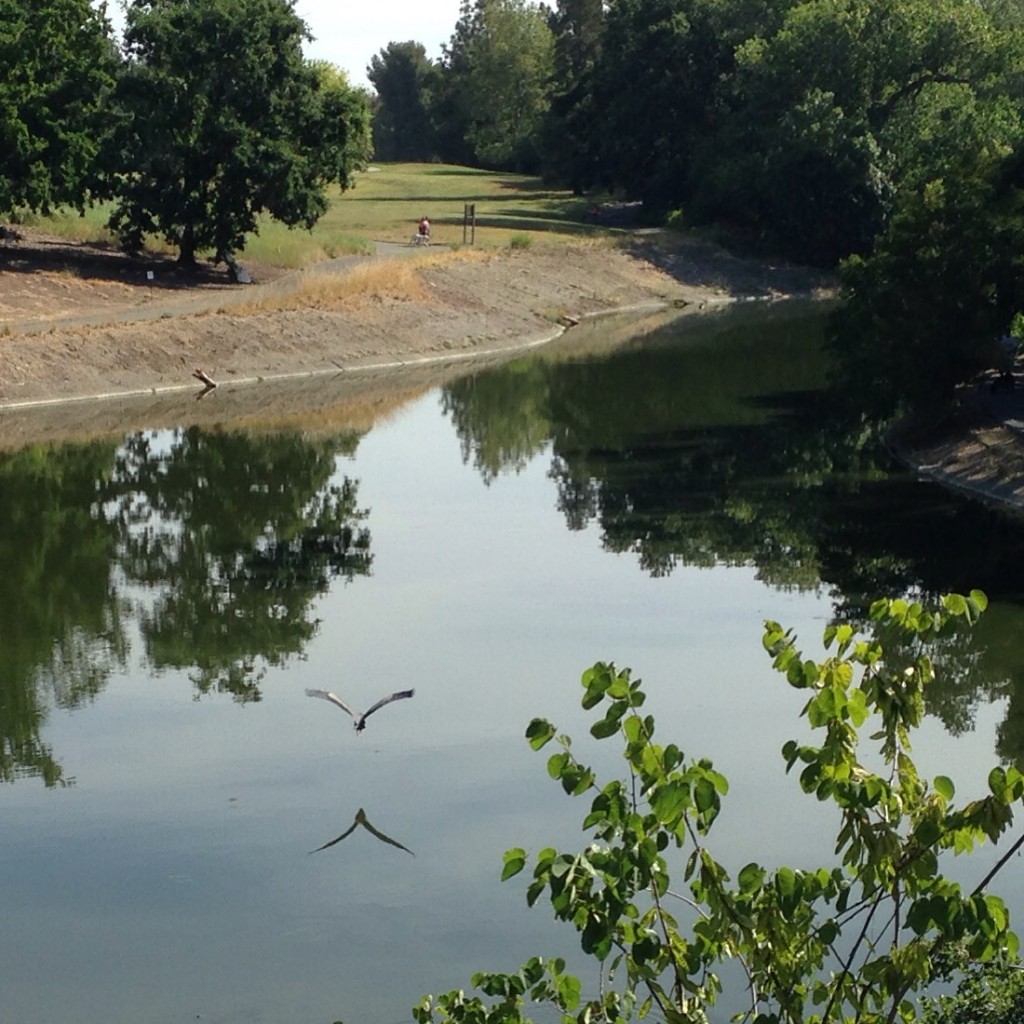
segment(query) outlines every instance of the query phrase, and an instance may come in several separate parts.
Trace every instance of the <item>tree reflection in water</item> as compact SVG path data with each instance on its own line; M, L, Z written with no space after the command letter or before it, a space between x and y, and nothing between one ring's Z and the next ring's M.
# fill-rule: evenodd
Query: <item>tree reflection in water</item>
M840 419L826 385L828 367L821 340L824 317L798 306L697 325L671 326L599 360L537 358L448 386L443 404L459 435L465 461L475 466L488 482L503 472L518 472L525 454L549 446L556 504L572 531L596 524L608 552L633 554L644 572L663 577L679 566L748 565L764 583L781 590L824 590L832 596L835 619L864 623L868 600L880 595L933 598L944 592L983 588L994 601L1024 607L1024 522L916 481L893 464L869 421ZM999 612L993 607L970 638L950 641L942 681L931 689L930 708L953 733L972 727L978 703L1006 697L1011 705L998 737L1000 755L1024 764L1024 712L1015 711L1024 677L1021 652L1000 650Z
M260 700L260 681L267 668L301 653L318 628L311 611L314 600L336 581L348 582L371 571L372 558L366 510L358 508L358 483L348 477L335 481L336 457L353 453L361 435L353 433L313 440L296 433L207 432L191 430L131 435L120 447L110 443L27 449L0 458L0 567L5 581L0 608L0 778L9 781L20 775L40 776L48 786L66 783L63 768L39 737L49 704L71 708L95 696L127 659L130 628L138 630L145 658L154 671L189 669L198 693L228 692L238 701Z
M368 513L357 507L357 484L346 477L342 485L330 484L337 456L354 452L359 436L313 440L298 434L255 435L242 432L205 432L195 428L177 432L158 446L151 435L137 434L120 450L110 479L101 492L104 514L117 528L120 563L128 581L145 585L149 598L136 607L148 659L155 670L191 668L198 692L226 691L243 701L260 699L259 683L267 666L277 666L303 649L318 628L310 616L311 601L335 579L350 580L371 570L370 535L364 524Z
M115 545L110 528L91 513L98 482L108 475L114 452L112 444L99 442L54 450L39 445L0 457L0 616L0 780L9 782L22 775L40 776L48 787L70 782L49 746L41 740L41 730L50 706L72 708L89 701L101 690L112 672L125 664L127 644L120 600L112 583L111 559Z

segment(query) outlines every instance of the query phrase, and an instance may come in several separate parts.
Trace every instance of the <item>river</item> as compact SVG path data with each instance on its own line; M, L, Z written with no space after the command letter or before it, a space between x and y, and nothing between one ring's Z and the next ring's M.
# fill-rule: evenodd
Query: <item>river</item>
M925 483L856 445L822 397L821 316L798 305L671 322L628 342L552 348L411 394L382 413L308 418L300 427L259 421L139 427L81 442L18 446L1 455L0 800L4 825L0 867L3 1019L26 1024L169 1024L180 1021L399 1024L422 994L465 986L474 970L514 968L531 954L571 953L577 940L524 901L522 880L498 881L505 848L579 845L582 801L566 798L522 736L532 716L546 716L571 735L602 774L619 770L613 745L584 742L590 717L579 707L581 671L603 658L642 676L661 732L691 754L707 754L733 783L715 837L735 865L752 850L769 865L829 860L831 822L783 771L782 742L803 733L800 695L773 672L759 641L766 617L793 627L810 657L821 654L821 631L836 617L857 621L871 596L984 588L993 607L936 688L916 749L924 771L951 774L965 796L979 790L992 763L1021 758L1023 523ZM392 691L416 691L375 711L360 734L344 711L306 695L306 688L332 689L360 710ZM1011 878L1005 891L1022 908L1024 893ZM984 853L965 877L979 876L992 857Z

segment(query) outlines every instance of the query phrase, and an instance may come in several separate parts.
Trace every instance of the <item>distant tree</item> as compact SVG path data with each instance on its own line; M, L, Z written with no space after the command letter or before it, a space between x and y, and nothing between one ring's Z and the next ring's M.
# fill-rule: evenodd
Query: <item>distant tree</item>
M473 106L472 97L467 86L472 66L471 57L471 40L482 28L481 16L469 0L462 0L460 17L455 26L449 43L442 46L441 71L432 106L439 155L442 160L452 163L470 165L477 161L475 149L469 137Z
M989 14L994 23L1004 28L1024 28L1024 7L1016 0L979 0L979 6Z
M601 62L592 87L600 114L602 177L659 213L686 205L692 197L702 153L715 151L730 112L725 100L735 73L735 50L749 35L771 29L790 0L619 0L607 9Z
M303 59L302 44L309 32L295 13L293 0L132 0L128 7L125 46L129 61L116 93L119 118L110 165L117 204L110 224L128 248L140 248L145 234L155 233L179 248L179 262L194 263L198 251L227 252L244 248L246 234L256 230L258 214L265 213L286 224L311 227L327 209L326 186L334 181L347 188L353 171L369 159L369 103L365 94Z
M0 0L0 145L0 215L8 215L20 207L44 211L64 203L81 208L87 200L99 143L103 133L104 102L113 86L118 58L104 10L95 8L86 0Z
M569 185L577 194L600 179L601 112L595 100L593 88L593 74L600 58L604 21L603 0L558 0L557 7L549 19L554 38L554 55L550 107L543 132L542 155L545 177L558 183Z
M342 124L346 128L339 155L341 166L348 168L341 187L346 188L352 170L365 168L374 152L370 113L373 99L365 88L352 86L346 71L326 60L309 60L308 65L316 76L325 120Z
M475 161L489 166L531 171L539 168L538 138L549 104L549 85L553 67L554 41L542 8L524 0L463 0L461 16L443 58L447 91L445 113L456 124L464 124L464 134L472 146Z
M390 43L372 58L366 74L377 95L373 121L373 138L375 155L382 160L425 161L436 155L436 147L430 106L438 72L421 42L407 41Z

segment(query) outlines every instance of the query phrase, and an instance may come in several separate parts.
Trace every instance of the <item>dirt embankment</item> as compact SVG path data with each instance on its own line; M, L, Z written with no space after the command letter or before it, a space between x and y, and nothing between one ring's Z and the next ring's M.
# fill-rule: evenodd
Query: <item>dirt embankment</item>
M907 422L893 434L891 443L897 457L921 476L947 487L1003 507L1024 512L1024 386L1005 387L991 374L973 385L964 387L956 408L941 423L922 426Z
M739 259L714 246L638 233L627 246L583 245L561 250L542 246L494 254L423 252L382 242L372 258L344 258L297 273L247 263L254 285L233 284L222 269L207 267L183 277L169 259L132 260L117 252L25 231L19 239L0 238L0 446L119 430L128 421L149 425L295 418L332 429L343 405L345 424L361 430L409 397L465 371L466 365L497 358L557 336L568 325L621 308L697 312L738 300L826 294L833 284L827 277L799 268ZM900 456L925 476L995 501L1024 509L1024 389L994 393L985 384L941 433L899 438ZM201 386L192 376L198 367L220 384L260 382L258 389L221 387L201 406L191 401ZM371 275L357 288L338 287L357 272ZM405 260L405 274L389 273L387 264ZM95 396L114 399L101 403L67 402Z
M671 250L639 240L630 250L590 244L561 250L541 246L493 254L432 252L424 257L407 247L380 245L377 257L339 261L292 275L270 267L249 267L256 285L232 285L221 270L181 279L168 261L132 262L115 253L34 236L0 245L0 406L194 386L191 375L198 367L219 383L405 363L443 356L473 356L536 342L559 332L558 323L621 307L665 305L694 309L738 297L781 295L823 288L829 283L813 273L737 260L708 245L677 246ZM415 275L418 286L409 288L407 275L382 273L363 290L332 296L331 277L340 279L371 263L393 263L398 256ZM309 295L289 308L268 308L289 295Z

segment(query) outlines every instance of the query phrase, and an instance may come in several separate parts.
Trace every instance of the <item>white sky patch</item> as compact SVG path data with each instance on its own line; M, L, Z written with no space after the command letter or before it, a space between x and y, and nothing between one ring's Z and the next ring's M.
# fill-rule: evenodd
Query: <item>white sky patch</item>
M330 61L346 71L353 85L368 87L366 69L372 58L391 42L417 41L423 44L429 58L440 58L442 45L450 40L459 16L459 0L296 0L295 11L307 24L315 40L306 45L306 57ZM118 33L123 28L124 18L120 2L108 2L108 12ZM99 0L94 0L94 6L99 6Z

